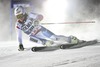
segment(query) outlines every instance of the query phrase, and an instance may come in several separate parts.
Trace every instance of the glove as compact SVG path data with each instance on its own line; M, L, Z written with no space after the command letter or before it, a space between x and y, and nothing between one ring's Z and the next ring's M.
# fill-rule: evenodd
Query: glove
M34 26L38 26L39 25L39 21L37 20L34 21Z
M23 44L19 44L19 49L17 50L22 51L24 50Z

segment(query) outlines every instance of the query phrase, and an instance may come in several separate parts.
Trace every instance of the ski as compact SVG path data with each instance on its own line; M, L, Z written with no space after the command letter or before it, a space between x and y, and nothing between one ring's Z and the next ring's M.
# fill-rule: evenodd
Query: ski
M91 40L89 41L84 41L78 44L62 44L54 46L43 46L33 47L32 46L31 51L35 52L38 51L46 50L45 51L51 50L62 49L69 49L80 48L86 46L93 45L99 42L96 40Z

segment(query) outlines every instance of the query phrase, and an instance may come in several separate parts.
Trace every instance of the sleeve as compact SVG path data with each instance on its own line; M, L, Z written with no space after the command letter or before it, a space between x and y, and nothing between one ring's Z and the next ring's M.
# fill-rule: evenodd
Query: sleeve
M19 24L16 25L17 31L17 39L20 45L21 43L22 45L22 34L21 25Z
M35 20L42 21L43 19L43 15L35 13L30 13L30 17L34 19Z
M22 33L21 29L17 29L17 36L19 44L22 44Z

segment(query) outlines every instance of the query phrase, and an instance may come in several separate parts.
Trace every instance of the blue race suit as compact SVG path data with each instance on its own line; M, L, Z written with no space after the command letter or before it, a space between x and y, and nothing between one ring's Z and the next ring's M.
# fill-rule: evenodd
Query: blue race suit
M38 43L43 44L47 41L45 40L51 37L51 36L55 36L55 34L50 31L42 26L40 25L35 26L35 24L33 23L35 23L37 19L36 19L38 15L39 14L34 13L30 13L30 15L29 13L23 22L20 22L18 19L16 26L18 30L18 39L19 43L22 43L22 30L25 34L29 35L31 41L37 42Z

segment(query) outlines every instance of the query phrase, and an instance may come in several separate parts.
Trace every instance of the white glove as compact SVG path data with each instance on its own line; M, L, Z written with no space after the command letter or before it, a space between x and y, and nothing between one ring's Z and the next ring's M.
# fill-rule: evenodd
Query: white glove
M38 26L40 24L39 20L35 20L33 24L35 25L33 26Z

